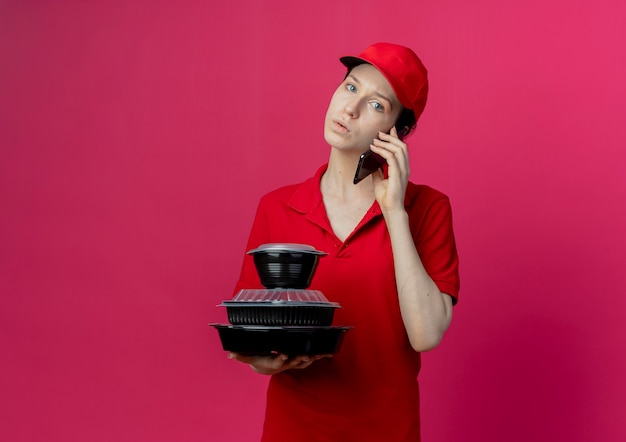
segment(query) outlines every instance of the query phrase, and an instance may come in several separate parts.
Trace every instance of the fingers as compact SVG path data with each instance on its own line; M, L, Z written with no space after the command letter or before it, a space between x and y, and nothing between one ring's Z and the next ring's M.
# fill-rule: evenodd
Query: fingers
M249 365L255 372L262 374L268 374L268 375L277 373L283 370L284 362L288 359L287 355L280 354L264 356L245 355L240 353L230 352L227 357Z
M255 356L240 354L241 353L230 352L227 357L249 365L255 372L262 374L276 374L283 371L291 369L302 369L306 368L319 359L332 357L332 354L308 356L309 355L296 356L291 358L287 355L283 354L279 354L266 356Z
M302 356L297 356L289 360L285 363L285 367L289 367L286 369L303 369L308 367L316 361L324 358L328 358L333 356L329 353L328 355Z
M280 360L281 359L286 360L288 356L284 355L258 356L252 355L247 355L234 352L230 352L227 357L230 359L236 360L243 363L248 364L258 363L258 362L263 360L272 361L276 359Z
M374 139L370 147L375 152L385 159L389 165L391 174L393 173L393 169L399 170L399 177L408 179L410 173L409 158L407 146L404 142L397 137L397 132L394 126L389 134L380 131L378 139Z
M286 369L303 369L309 366L313 361L310 357L306 356L301 356L299 357L295 357L287 361L286 361L285 365Z
M379 149L383 149L395 155L400 155L408 160L408 151L406 143L398 138L396 129L392 127L391 133L388 134L383 132L378 132L378 138L374 139L372 144Z

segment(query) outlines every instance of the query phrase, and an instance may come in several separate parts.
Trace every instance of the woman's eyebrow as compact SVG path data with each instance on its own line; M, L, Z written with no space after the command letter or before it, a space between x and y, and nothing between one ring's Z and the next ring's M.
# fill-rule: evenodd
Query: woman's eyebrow
M393 100L388 96L378 91L374 91L374 94L387 101L390 105L393 104ZM346 78L348 78L358 84L361 84L357 77L356 78L353 74L349 74Z
M356 77L352 74L350 74L346 77L350 79L351 79L356 83L360 84L360 82L357 77Z

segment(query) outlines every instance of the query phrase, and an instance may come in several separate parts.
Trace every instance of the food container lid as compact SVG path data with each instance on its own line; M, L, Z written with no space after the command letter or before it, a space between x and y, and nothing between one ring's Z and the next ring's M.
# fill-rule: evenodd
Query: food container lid
M293 306L298 305L303 306L308 305L340 307L338 303L328 301L321 291L316 290L296 289L241 289L232 300L224 301L219 305L226 306L260 305L269 306Z
M293 243L266 243L268 244L263 244L256 248L248 251L247 254L251 254L261 252L293 252L306 253L320 255L327 255L327 253L322 251L316 250L313 246L305 244Z

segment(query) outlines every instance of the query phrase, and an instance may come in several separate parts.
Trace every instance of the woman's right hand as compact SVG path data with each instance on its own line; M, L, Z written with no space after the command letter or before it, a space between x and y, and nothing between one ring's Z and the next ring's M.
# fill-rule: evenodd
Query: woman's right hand
M249 365L257 373L268 375L273 375L291 369L302 369L306 368L316 361L323 358L332 357L332 354L309 356L306 355L290 357L284 354L278 354L266 356L251 356L232 352L228 354L228 358L236 360Z

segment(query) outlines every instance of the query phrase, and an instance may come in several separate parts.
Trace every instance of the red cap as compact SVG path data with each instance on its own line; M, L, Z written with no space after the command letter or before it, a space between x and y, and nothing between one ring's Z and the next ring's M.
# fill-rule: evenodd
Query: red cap
M406 47L389 43L376 43L366 49L358 56L344 56L339 59L346 67L351 68L364 63L371 64L379 70L391 85L398 99L404 107L413 111L417 120L423 111L427 101L428 87L427 71L421 61L413 51Z

